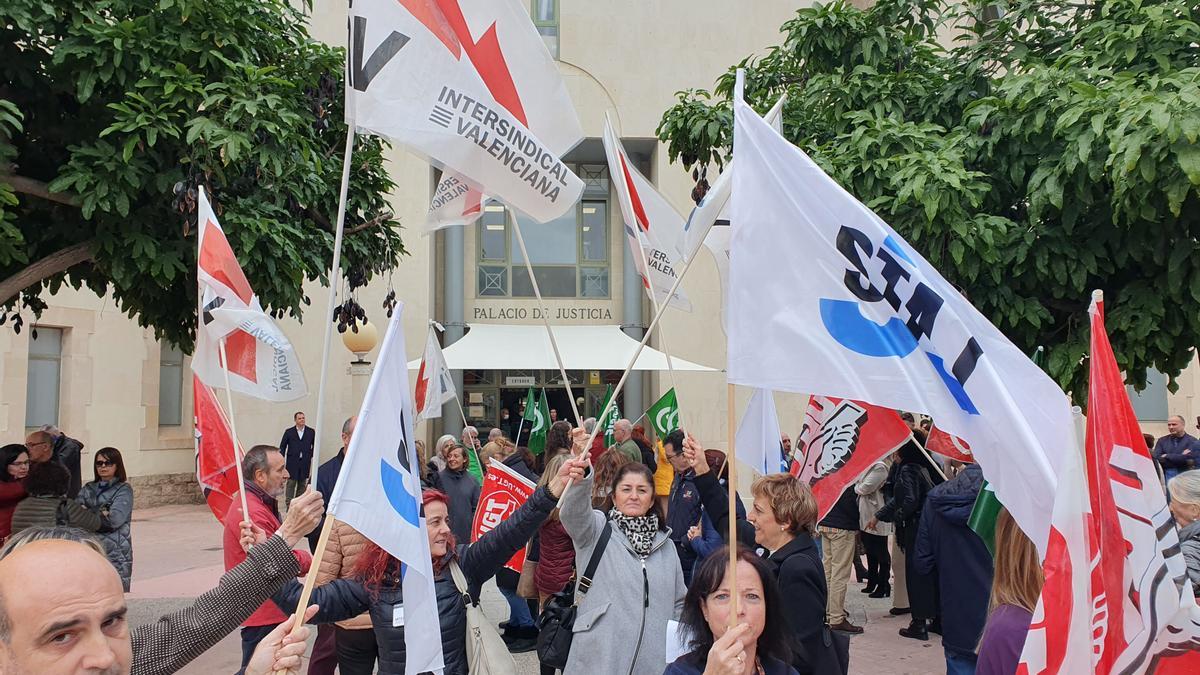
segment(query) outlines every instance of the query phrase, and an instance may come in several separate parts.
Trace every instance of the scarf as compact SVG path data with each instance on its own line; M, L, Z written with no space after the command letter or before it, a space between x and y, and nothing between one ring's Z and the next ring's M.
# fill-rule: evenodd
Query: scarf
M650 552L659 529L659 521L657 515L651 512L641 516L626 516L614 507L609 511L609 521L627 538L636 554L643 557L647 556Z

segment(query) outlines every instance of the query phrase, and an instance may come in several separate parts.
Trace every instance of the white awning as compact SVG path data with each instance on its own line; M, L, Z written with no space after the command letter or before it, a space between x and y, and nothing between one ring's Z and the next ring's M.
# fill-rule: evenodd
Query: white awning
M470 331L460 340L443 350L448 368L458 370L492 369L501 370L557 370L558 366L545 327L540 325L470 324ZM584 326L552 326L566 370L624 370L638 345L638 341L630 337L615 325L588 325ZM647 345L642 351L633 369L666 371L668 367L665 354ZM713 371L715 370L671 355L674 368L681 371ZM420 368L420 358L408 363L410 369Z

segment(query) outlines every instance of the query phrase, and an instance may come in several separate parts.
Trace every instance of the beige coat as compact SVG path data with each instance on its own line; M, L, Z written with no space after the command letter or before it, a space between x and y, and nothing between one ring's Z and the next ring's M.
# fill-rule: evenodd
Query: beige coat
M874 463L859 479L855 485L855 491L858 496L861 531L880 536L887 536L894 533L894 527L892 523L879 521L873 529L867 527L869 522L887 501L882 491L889 472L890 464L889 460L881 460Z
M320 564L315 585L321 586L336 579L351 577L357 558L369 543L366 537L341 521L336 521L331 529L325 552ZM350 630L372 629L372 624L369 612L365 612L357 617L336 623L339 627Z

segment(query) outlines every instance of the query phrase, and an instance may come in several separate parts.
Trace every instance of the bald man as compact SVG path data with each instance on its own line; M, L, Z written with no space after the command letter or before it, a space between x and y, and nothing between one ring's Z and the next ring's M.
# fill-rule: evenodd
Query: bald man
M4 673L15 675L65 675L84 672L100 675L125 675L130 672L132 655L125 599L120 579L106 557L94 547L74 541L47 540L34 542L18 549L0 562L0 660ZM30 584L31 579L44 579L47 570L52 570L57 583Z

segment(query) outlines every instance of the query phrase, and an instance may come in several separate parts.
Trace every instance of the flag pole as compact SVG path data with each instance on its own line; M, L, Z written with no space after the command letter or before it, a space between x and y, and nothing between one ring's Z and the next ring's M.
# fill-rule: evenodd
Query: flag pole
M576 424L582 424L582 422L568 376L555 336L548 320L548 315L527 251L519 220L515 215L512 219L525 266L534 290L542 320L545 327L567 392L570 405Z
M672 387L676 393L676 405L682 419L682 407L679 402L679 393L671 351L667 343L666 330L661 324L658 328L658 336L662 342L663 352L666 358ZM647 272L645 279L654 310L656 314L660 311L659 303L655 292L654 281ZM635 222L634 226L643 260L646 256L645 242L641 231ZM667 296L667 306L669 306L672 296Z
M617 396L623 387L632 369L648 341L652 331L657 325L666 307L662 305L656 312L624 369L622 376L614 389L612 396L599 415L598 420L603 420L615 403ZM694 261L698 256L693 256L685 262L666 297L673 297L681 284L682 280ZM588 439L584 449L590 448L600 428L599 421ZM574 481L568 480L559 499L560 504Z
M352 122L347 129L347 136L344 153L331 271L328 279L329 285L328 303L324 316L325 326L317 404L316 427L312 460L308 479L310 483L315 481L321 458L321 433L325 404L325 393L327 382L329 356L333 327L333 310L338 305L340 285L340 261L342 248L352 154L356 130Z
M240 503L244 520L250 520L246 494L246 484L242 464L243 459L238 451L239 447L238 436L236 430L234 408L229 376L229 364L226 353L226 338L222 337L219 342L219 350L224 377L227 406L229 410L229 423L233 446L233 453L239 486Z
M728 471L727 486L728 510L729 577L732 596L732 610L729 615L729 628L737 626L738 606L739 600L737 586L737 574L738 548L736 506L737 474L737 465L735 453L735 412L734 408L735 392L735 384L727 382L727 426L728 450L725 461Z

